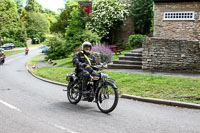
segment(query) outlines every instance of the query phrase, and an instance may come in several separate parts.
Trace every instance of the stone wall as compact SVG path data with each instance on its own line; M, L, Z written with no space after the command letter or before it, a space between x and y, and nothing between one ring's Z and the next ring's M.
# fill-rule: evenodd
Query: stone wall
M154 10L154 37L171 38L181 39L194 40L200 40L200 2L165 2L163 3L155 3ZM181 12L183 11L194 11L195 13L195 20L163 20L164 11L165 12Z
M159 38L154 38L156 37L152 38L146 38L143 43L143 54L142 65L143 63L142 69L147 70L166 71L171 71L190 72L200 72L200 45L199 41L194 41L178 40L174 40Z
M124 24L116 29L113 30L112 35L113 41L111 42L116 43L114 42L122 43L124 47L126 44L127 44L129 36L134 34L134 25L133 20L129 17L130 18L126 18L128 19L124 21Z

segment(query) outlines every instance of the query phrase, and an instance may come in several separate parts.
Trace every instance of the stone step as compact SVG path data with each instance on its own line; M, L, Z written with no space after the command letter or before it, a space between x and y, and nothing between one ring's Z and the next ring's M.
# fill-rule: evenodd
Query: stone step
M135 53L142 54L142 51L131 51L131 53Z
M131 49L131 53L142 53L143 49L144 48L140 48L132 50Z
M140 65L129 65L121 64L117 64L109 63L108 65L108 69L140 69L143 67Z
M124 60L137 61L142 61L142 58L141 57L131 56L119 56L119 60Z
M128 56L133 56L142 57L142 53L134 53L128 52L123 55Z
M122 60L113 60L113 64L123 64L136 65L142 65L142 61L136 61Z

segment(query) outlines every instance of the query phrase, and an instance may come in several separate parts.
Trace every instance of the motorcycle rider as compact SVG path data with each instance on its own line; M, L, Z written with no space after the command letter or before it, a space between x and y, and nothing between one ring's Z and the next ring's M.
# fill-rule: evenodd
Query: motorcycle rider
M5 57L4 50L1 50L0 59L3 59L1 60L4 64L5 60Z
M27 56L29 49L27 46L25 49L25 53Z
M90 66L94 66L96 64L96 60L95 58L90 52L92 48L92 46L90 42L84 42L82 45L82 51L80 51L74 54L73 61L72 59L73 65L76 67L75 72L79 75L77 76L83 79L82 92L82 94L87 94L89 93L87 89L87 85L88 81L89 78L91 73L93 72L93 68Z
M1 57L5 56L4 51L5 50L1 50L1 52L0 57Z

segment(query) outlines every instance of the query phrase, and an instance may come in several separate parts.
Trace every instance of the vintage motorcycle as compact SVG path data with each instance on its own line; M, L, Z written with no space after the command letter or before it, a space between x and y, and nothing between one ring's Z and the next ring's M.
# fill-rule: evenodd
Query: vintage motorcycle
M109 113L113 111L116 107L118 102L118 92L117 87L114 83L114 80L110 78L108 78L108 75L100 71L103 69L99 69L98 72L99 73L92 73L90 76L87 89L88 89L89 93L85 95L82 94L82 89L83 79L77 76L78 75L74 72L67 74L66 79L69 82L67 88L67 96L70 103L75 104L79 103L80 100L91 102L96 102L98 107L102 113Z

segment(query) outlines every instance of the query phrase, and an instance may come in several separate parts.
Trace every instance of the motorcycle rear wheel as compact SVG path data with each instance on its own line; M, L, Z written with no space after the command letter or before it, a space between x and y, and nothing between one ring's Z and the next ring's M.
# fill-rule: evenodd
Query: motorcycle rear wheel
M114 88L111 84L107 84L107 85L101 88L100 87L97 93L97 105L101 112L105 113L109 113L113 111L116 107L118 102L118 90Z
M69 84L67 88L67 96L70 103L75 104L79 103L81 99L81 94L79 88L78 89L77 84L73 85L71 85Z

